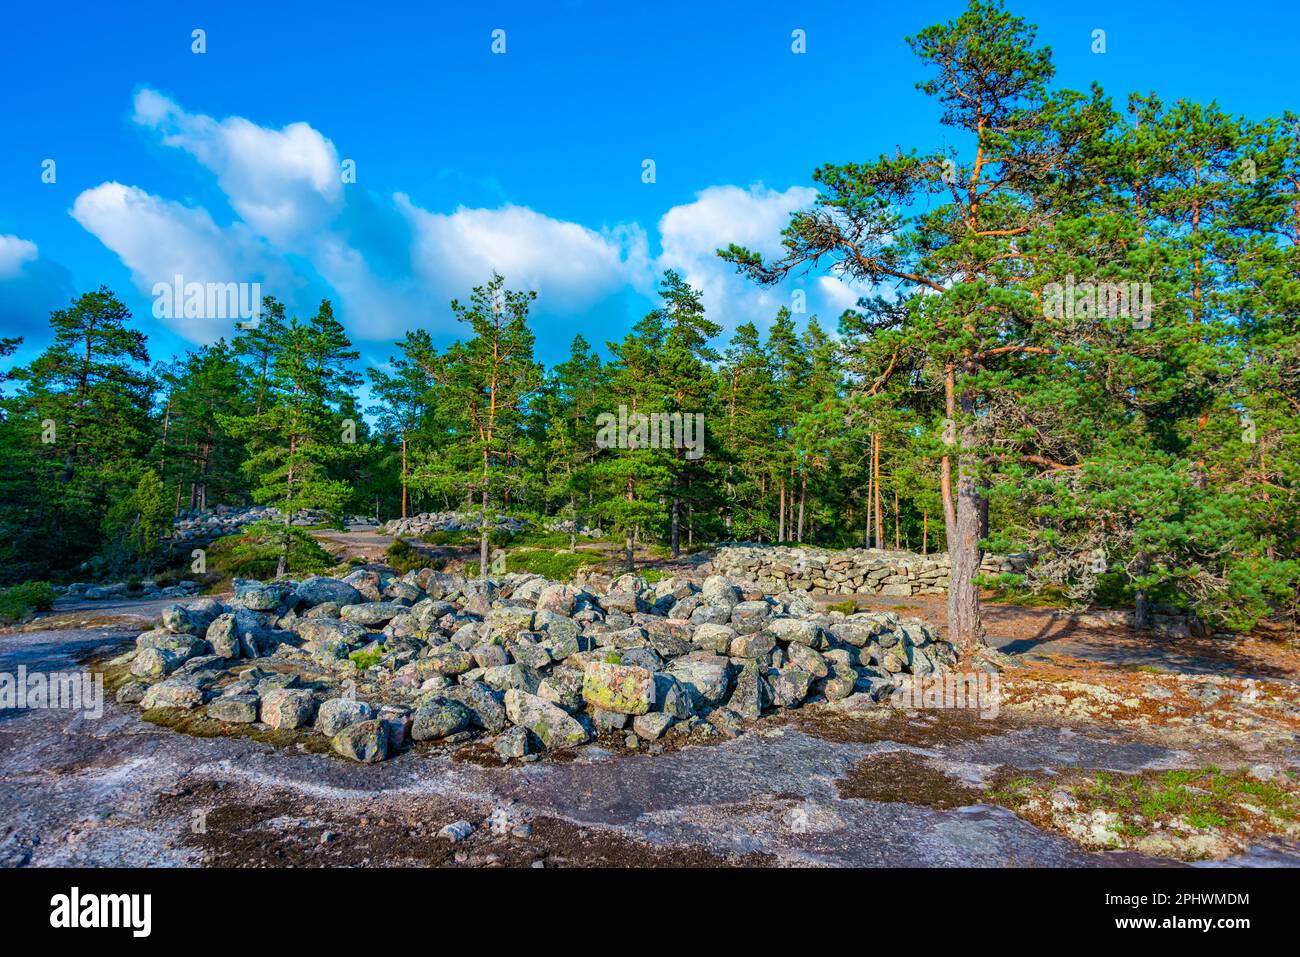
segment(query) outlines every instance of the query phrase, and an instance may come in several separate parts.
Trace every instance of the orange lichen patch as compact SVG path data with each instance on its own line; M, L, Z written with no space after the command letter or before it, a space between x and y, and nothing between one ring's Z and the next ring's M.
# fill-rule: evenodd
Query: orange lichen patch
M1220 732L1260 731L1267 734L1288 735L1300 732L1300 686L1290 681L1217 675L1163 673L1141 667L1121 667L1057 654L1050 662L1035 662L1032 667L1005 671L1001 679L1002 708L1016 711L1045 712L1061 718L1102 721L1124 725L1161 726L1186 726Z
M144 630L150 627L157 617L138 613L99 613L92 611L82 611L48 614L18 626L14 630L20 632L32 632L56 630L109 629L115 628Z

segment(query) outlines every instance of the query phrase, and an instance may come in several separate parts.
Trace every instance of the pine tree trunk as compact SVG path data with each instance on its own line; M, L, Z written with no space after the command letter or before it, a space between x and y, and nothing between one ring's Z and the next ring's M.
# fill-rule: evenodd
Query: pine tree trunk
M671 527L670 531L671 549L672 558L678 558L680 555L680 501L678 496L674 493L671 504Z
M895 550L901 550L900 531L900 527L899 514L900 512L898 491L895 488L894 495L894 504L895 510L894 514L895 534Z
M881 480L879 467L880 439L879 433L873 433L873 450L872 467L874 474L874 541L876 549L883 549L882 508Z
M489 576L489 536L487 520L487 513L489 501L488 491L485 486L482 493L482 513L480 529L480 568L481 576L485 581Z
M407 453L408 445L405 433L403 431L402 446L402 480L401 503L401 518L408 518L408 476Z
M873 516L873 506L875 493L874 484L875 475L872 464L874 452L874 435L873 433L868 458L868 474L866 520L863 535L863 548L870 548Z
M955 527L949 541L949 553L951 564L951 578L948 594L948 639L964 654L971 654L984 646L978 590L976 581L984 555L980 544L983 505L974 474L975 455L963 451L958 458L958 473ZM969 423L962 428L961 449L974 448L977 442L974 426ZM973 413L973 398L962 397L963 412Z
M1136 630L1149 631L1152 626L1152 609L1149 590L1139 587L1135 595L1134 625ZM1149 570L1150 558L1147 553L1143 552L1138 554L1136 558L1137 572L1139 576L1145 575Z
M634 572L634 546L633 539L634 529L630 524L626 531L625 538L625 553L626 569L629 574ZM627 486L626 497L629 502L634 501L634 488L632 480L628 479Z
M800 493L798 512L798 523L796 536L796 540L802 542L804 533L805 506L806 496L807 477L806 472L801 475Z

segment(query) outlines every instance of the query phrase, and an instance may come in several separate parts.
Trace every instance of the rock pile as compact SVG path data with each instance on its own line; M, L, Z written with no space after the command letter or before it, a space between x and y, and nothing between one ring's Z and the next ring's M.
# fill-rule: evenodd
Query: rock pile
M96 585L88 583L75 583L62 588L56 587L56 591L69 597L87 600L103 600L131 598L135 600L148 599L189 597L198 593L200 586L197 581L184 580L170 586L161 586L151 580L144 580L134 590L128 582L119 582Z
M598 538L603 534L600 528L593 528L572 520L556 520L547 522L544 526L545 530L558 533L575 535L582 538Z
M328 738L333 751L362 762L383 760L411 740L456 743L487 735L502 761L580 745L602 734L619 735L630 748L665 736L698 739L733 735L768 711L859 695L882 702L906 674L925 675L953 667L957 654L922 621L888 614L819 614L806 595L792 591L764 599L715 574L698 585L681 577L650 584L638 577L589 575L581 587L524 573L483 581L426 569L399 576L389 567L371 565L338 579L315 577L299 582L238 581L231 600L201 599L165 608L160 626L139 636L117 699L147 708L206 709L206 717L234 725L259 723L271 729L311 729Z
M434 532L457 531L474 531L480 528L480 516L470 513L449 511L434 513L423 513L403 519L393 519L382 526L383 533L396 536L419 536ZM528 523L520 519L498 514L488 521L490 529L512 535L524 531Z
M951 564L946 552L923 557L912 552L871 549L830 550L742 544L720 547L712 559L712 567L718 573L753 583L765 596L790 591L844 594L866 592L892 596L944 593L950 580ZM986 576L1023 571L1029 561L1026 555L999 556L986 555L980 569Z
M237 533L247 526L260 521L282 521L282 513L277 508L266 506L255 506L244 508L228 506L218 506L212 509L184 514L174 522L172 536L173 542L208 541L223 536ZM297 526L312 526L329 522L329 517L320 510L311 509L295 512L290 524Z

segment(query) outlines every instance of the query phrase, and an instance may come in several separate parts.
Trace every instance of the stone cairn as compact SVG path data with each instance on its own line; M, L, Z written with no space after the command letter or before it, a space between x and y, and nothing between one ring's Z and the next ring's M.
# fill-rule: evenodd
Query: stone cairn
M951 564L946 552L923 556L910 552L867 549L829 550L747 544L730 544L718 548L711 565L716 572L752 583L764 594L793 591L833 594L870 593L898 597L945 593L950 580ZM1029 562L1026 555L999 556L986 554L980 571L988 576L1023 571Z
M229 506L219 506L212 509L183 514L173 525L171 540L178 545L201 541L210 541L220 537L239 533L248 526L261 521L282 521L283 513L278 509L268 506L235 507ZM290 521L291 525L303 527L325 524L331 520L325 512L315 509L308 509L295 512ZM374 519L359 516L350 516L343 519L346 525L374 525Z
M479 515L455 511L434 513L423 513L403 519L394 519L383 525L381 530L386 534L396 536L417 536L437 532L478 531L481 524ZM526 530L528 523L520 519L498 514L490 519L488 523L491 530L513 535Z
M764 597L719 574L698 583L675 576L652 585L638 576L589 573L568 585L523 572L483 581L425 568L399 576L389 566L369 565L340 578L312 577L302 581L237 581L231 599L203 598L166 607L159 626L138 636L135 649L111 663L130 672L117 690L118 702L205 716L218 722L323 734L335 753L363 762L382 761L415 741L455 745L485 738L502 761L521 760L614 735L630 748L662 738L696 741L733 737L764 716L812 703L854 707L882 703L903 681L952 669L957 652L922 621L889 613L820 613L803 591Z
M575 535L580 538L599 538L603 534L601 529L597 527L588 527L584 523L567 520L555 520L547 521L543 526L546 531Z

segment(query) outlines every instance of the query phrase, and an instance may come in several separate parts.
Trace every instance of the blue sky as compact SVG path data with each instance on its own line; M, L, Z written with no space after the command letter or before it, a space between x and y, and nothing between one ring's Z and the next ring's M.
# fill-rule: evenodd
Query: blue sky
M934 105L913 87L924 76L903 38L960 12L961 2L622 3L563 1L525 4L349 3L8 4L0 15L0 335L26 335L21 361L46 341L45 316L76 293L106 283L132 307L157 359L231 331L224 324L154 320L150 287L157 280L258 281L303 314L328 295L369 362L383 362L403 328L428 327L442 343L457 333L446 303L500 268L512 285L537 288L538 353L549 364L562 359L576 330L598 345L621 336L650 308L655 276L675 267L703 289L712 315L728 332L746 319L765 323L791 292L748 287L711 254L732 240L770 250L789 211L811 199L811 171L821 163L869 159L896 146L932 149L945 143ZM1119 102L1132 89L1219 102L1227 110L1258 117L1300 107L1292 53L1300 15L1292 2L1023 2L1009 6L1040 26L1040 41L1052 47L1061 85L1083 88L1097 80ZM855 292L823 276L794 281L829 326ZM340 184L338 163L356 163L357 183ZM191 53L191 30L206 30L207 53ZM807 53L791 53L791 30L806 30ZM1106 53L1091 53L1092 30L1106 30ZM505 30L506 54L491 53L492 30ZM56 160L57 182L40 181L45 159ZM655 161L656 183L642 183L643 160Z

